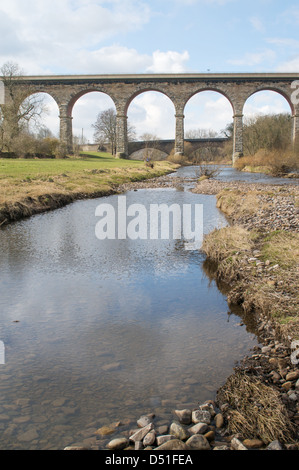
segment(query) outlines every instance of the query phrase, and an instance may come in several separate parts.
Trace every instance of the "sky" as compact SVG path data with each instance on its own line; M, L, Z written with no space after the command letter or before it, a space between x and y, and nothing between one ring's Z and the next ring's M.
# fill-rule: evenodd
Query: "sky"
M26 75L156 73L257 72L299 72L299 3L295 0L102 0L0 0L0 66L9 61L17 63ZM161 93L147 92L136 97L129 107L128 115L130 123L136 128L137 136L151 132L160 138L174 138L174 112L172 102ZM232 121L232 107L222 95L212 92L201 92L191 99L185 110L185 129L212 129L219 133ZM82 96L74 107L73 116L74 135L82 136L89 141L93 140L92 126L99 112L114 105L108 96L100 93L92 93ZM290 112L289 107L284 98L273 92L260 92L250 98L246 104L244 114L248 116L263 113ZM57 134L59 126L57 106L50 98L46 98L48 113L44 117L44 124Z

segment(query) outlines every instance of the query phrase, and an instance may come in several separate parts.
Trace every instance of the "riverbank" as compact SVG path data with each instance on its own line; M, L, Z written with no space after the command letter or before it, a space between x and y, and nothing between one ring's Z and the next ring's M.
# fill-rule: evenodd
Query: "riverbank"
M191 409L174 410L168 421L161 423L154 413L141 417L137 422L127 423L118 422L95 430L93 438L71 445L65 449L122 450L176 450L180 451L197 450L299 450L298 426L299 422L299 372L297 361L299 354L291 347L294 340L299 339L298 320L298 213L299 186L283 186L235 182L229 183L205 179L194 188L192 192L217 195L217 207L227 214L231 226L213 232L205 238L203 250L214 266L213 275L220 284L231 285L227 293L228 303L232 305L238 304L252 319L256 326L256 332L260 346L254 347L250 355L241 359L230 376L212 399ZM184 181L165 176L151 181L123 185L120 189L124 191L152 187L179 187Z
M299 187L295 185L248 184L239 182L223 183L216 181L203 181L196 186L193 192L216 194L218 207L228 216L231 226L209 233L204 241L203 250L209 259L215 263L214 275L217 280L231 286L227 296L228 304L238 304L248 314L254 317L257 324L259 340L263 346L255 350L251 356L243 360L218 394L218 405L227 408L225 414L230 433L240 433L242 437L262 438L271 431L281 443L286 443L292 436L298 450L299 400L299 385L298 352L299 326L298 272L299 264ZM254 398L252 393L263 388L264 401L259 397ZM273 392L276 397L276 406L271 409ZM277 409L281 415L277 416Z
M276 177L295 178L299 178L298 152L288 151L283 152L279 151L260 149L253 155L249 155L239 158L235 164L235 168L241 171L256 173L264 173Z
M130 182L141 181L161 176L174 171L179 166L168 162L155 162L154 168L147 167L143 162L138 162L116 159L110 156L93 156L61 160L14 160L8 160L0 159L0 185L1 189L0 200L0 226L40 213L56 209L80 199L95 198L111 195L117 192L120 185Z

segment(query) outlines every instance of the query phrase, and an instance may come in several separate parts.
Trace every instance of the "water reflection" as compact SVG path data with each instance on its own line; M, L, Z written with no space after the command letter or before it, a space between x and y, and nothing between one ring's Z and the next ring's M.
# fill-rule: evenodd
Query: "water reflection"
M166 419L174 406L190 405L212 397L216 390L230 373L234 364L256 341L253 332L240 325L240 317L231 311L228 319L226 298L203 266L204 256L198 251L186 251L182 240L98 240L95 236L95 208L104 199L78 202L64 208L5 227L0 232L1 257L0 262L0 338L6 346L6 364L0 367L0 427L2 434L0 448L5 449L35 449L60 448L73 442L81 442L86 438L95 439L94 430L113 421L128 419L152 410ZM204 233L227 223L225 217L216 209L214 197L193 194L188 191L166 190L144 190L127 193L128 203L202 203L204 207ZM112 204L117 204L117 195L106 199Z
M220 165L216 168L220 171L215 178L216 180L229 182L238 181L252 183L280 184L282 185L293 184L298 184L298 179L291 178L275 177L261 173L241 172L230 166ZM188 167L183 167L179 168L176 172L172 174L173 177L182 176L192 179L198 178L198 167L194 166L190 166Z

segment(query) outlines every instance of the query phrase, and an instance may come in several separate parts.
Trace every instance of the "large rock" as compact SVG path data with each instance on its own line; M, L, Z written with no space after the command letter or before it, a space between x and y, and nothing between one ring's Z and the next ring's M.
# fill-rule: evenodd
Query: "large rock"
M208 430L208 425L205 423L198 423L193 426L189 428L188 427L188 431L192 434L203 434L207 432Z
M181 424L174 422L170 425L169 432L170 434L175 436L177 439L184 440L188 439L190 436L190 434L188 430L184 428Z
M146 447L147 446L152 446L154 443L156 439L156 434L154 430L152 430L144 437L143 441L143 445Z
M130 440L134 442L138 441L142 441L147 434L154 428L153 423L149 423L148 425L140 429L130 436Z
M187 425L188 425L192 422L191 417L192 419L192 414L191 410L187 409L182 409L184 410L175 410L174 412L176 415L180 423Z
M173 440L177 438L173 435L160 435L162 436L157 436L156 441L157 439L157 445L159 446L170 440Z
M267 447L266 450L283 450L283 448L279 441L278 440L274 440L276 441L272 441Z
M263 441L262 441L258 439L245 439L243 442L243 443L247 449L257 449L263 447Z
M144 415L140 417L137 422L138 427L142 428L148 425L152 422L152 418L150 416Z
M190 450L209 450L211 449L210 445L208 441L204 436L199 434L196 434L192 436L186 441L186 444Z
M248 450L242 443L240 440L235 437L231 440L231 448L234 450L239 450L237 451L244 450Z
M108 443L106 447L110 450L121 450L128 446L129 444L129 440L126 438L116 438L114 439Z
M154 450L189 450L188 446L182 441L178 439L172 439L174 440L170 440L155 448Z
M215 424L217 429L221 429L223 427L224 423L224 419L222 414L220 413L218 413L215 417Z
M211 422L211 415L209 411L205 410L194 410L192 413L192 422L195 424L199 423L203 423L210 424Z
M299 371L291 371L293 372L289 372L286 376L286 381L293 381L298 379L299 377Z

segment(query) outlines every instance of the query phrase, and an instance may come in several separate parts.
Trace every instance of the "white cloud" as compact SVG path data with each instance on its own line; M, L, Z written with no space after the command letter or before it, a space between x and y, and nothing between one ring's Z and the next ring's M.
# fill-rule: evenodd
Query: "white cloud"
M89 0L82 0L74 2L67 0L63 1L59 0L28 0L24 2L20 0L11 0L0 7L1 14L3 12L17 23L19 27L19 33L26 42L41 46L46 43L49 48L51 44L65 46L65 44L92 46L112 35L136 30L149 21L150 11L147 5L137 0L129 0L104 2ZM100 5L109 3L110 8Z
M282 63L276 68L277 72L296 73L298 73L299 69L299 55L295 57L294 57L288 61Z
M139 136L145 133L150 133L155 135L162 139L174 139L175 133L175 109L170 99L161 93L152 91L141 94L134 99L128 109L128 118L131 124L133 124L136 129L137 135Z
M211 91L205 91L199 93L191 98L187 104L185 110L185 129L186 131L194 129L198 129L213 130L219 133L232 121L233 111L232 107L228 99L223 96L219 93Z
M273 62L276 58L276 53L272 50L268 49L261 52L253 53L247 53L240 59L234 59L228 60L228 63L232 65L241 66L248 66L250 67L265 63L266 62Z
M18 63L23 70L29 75L44 74L75 74L79 73L94 74L108 73L179 72L186 71L189 58L188 52L166 51L155 51L151 54L140 53L134 48L126 47L115 42L108 45L102 45L109 39L140 30L146 24L150 21L151 13L149 5L141 0L47 0L40 1L34 0L11 0L0 5L0 26L2 33L2 40L0 46L0 64L10 60Z
M188 51L181 53L174 51L161 52L160 50L153 52L152 60L152 64L146 68L148 72L157 73L180 73L188 71L186 65L190 57Z
M88 65L88 55L92 61L99 50L103 50L100 46L107 39L138 30L150 20L150 7L140 0L112 0L108 1L94 0L45 0L41 1L33 0L11 0L0 5L0 20L1 32L5 31L5 35L1 34L0 59L1 63L11 60L17 62L31 74L38 70L47 72L64 72L65 66L72 70L80 70L76 66L77 60ZM86 60L81 59L86 55Z
M290 107L288 103L284 97L278 93L273 91L261 91L256 93L249 98L245 104L244 109L244 114L245 118L252 117L258 114L269 114L290 113Z
M273 44L277 46L289 47L292 48L299 49L299 40L291 38L269 38L266 40L269 44Z
M265 30L264 24L263 23L260 18L256 17L251 17L249 20L254 29L259 32L264 32Z

